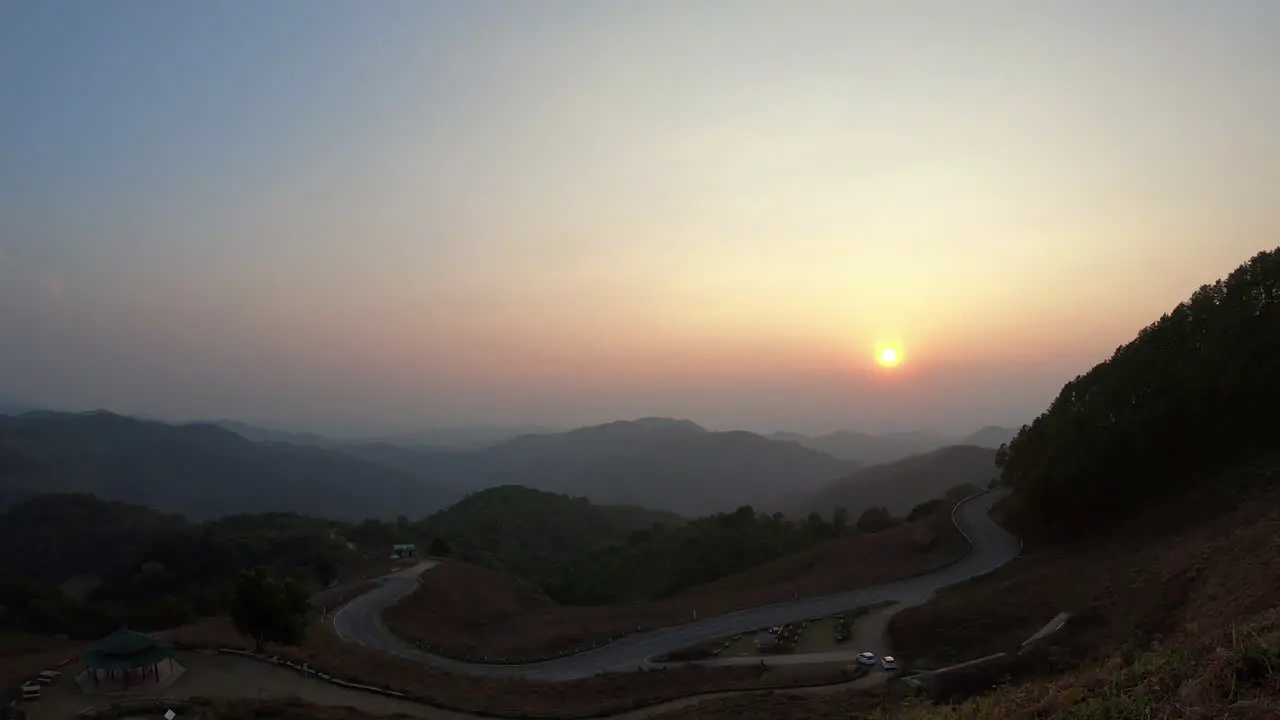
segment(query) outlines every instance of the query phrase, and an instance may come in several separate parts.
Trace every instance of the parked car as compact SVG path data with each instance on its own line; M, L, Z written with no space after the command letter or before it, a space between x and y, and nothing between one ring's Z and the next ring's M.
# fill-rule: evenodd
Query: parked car
M877 662L877 657L874 653L868 652L861 652L856 657L856 662L861 665L870 666L875 666Z
M881 660L881 668L887 671L897 670L899 667L898 663L894 657L886 655Z

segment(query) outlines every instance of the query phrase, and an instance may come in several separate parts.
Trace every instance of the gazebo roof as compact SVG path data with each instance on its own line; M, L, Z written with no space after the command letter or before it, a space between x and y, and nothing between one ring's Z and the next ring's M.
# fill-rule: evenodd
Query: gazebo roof
M84 655L84 661L90 668L108 670L122 670L148 666L169 657L172 651L172 645L167 642L124 628L106 637L94 644Z

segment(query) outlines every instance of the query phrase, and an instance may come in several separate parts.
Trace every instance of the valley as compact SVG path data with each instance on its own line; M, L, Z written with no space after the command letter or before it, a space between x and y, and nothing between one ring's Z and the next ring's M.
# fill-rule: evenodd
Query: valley
M350 679L410 694L430 713L581 717L641 712L654 717L838 717L853 710L896 719L1064 717L1273 717L1280 697L1280 618L1275 614L1279 459L1266 446L1266 403L1275 393L1277 253L1265 253L1166 314L1108 360L1068 382L1046 412L995 451L975 446L944 447L814 484L785 514L742 505L698 517L627 503L612 505L516 485L490 486L417 520L323 519L294 513L236 514L201 520L81 493L40 493L15 501L0 524L5 632L21 647L3 656L9 684L127 617L178 643L183 652L260 649ZM135 447L139 421L99 414L69 417L40 415L5 420L6 466L17 490L35 491L30 477L96 478L84 460ZM670 653L767 628L822 620L843 612L858 615L851 634L879 654L893 652L918 684L851 668L847 651L663 662ZM296 635L245 637L246 566L287 593L306 588L313 600ZM653 453L655 436L703 437L705 430L648 422L586 433L612 445L620 435ZM386 563L389 547L407 543L431 556ZM1054 617L1063 619L1043 642L1022 644ZM227 669L265 660L219 654ZM210 446L257 455L214 434ZM950 667L987 656L1005 659L988 666ZM64 422L69 439L61 441L50 425ZM763 695L753 690L822 687Z

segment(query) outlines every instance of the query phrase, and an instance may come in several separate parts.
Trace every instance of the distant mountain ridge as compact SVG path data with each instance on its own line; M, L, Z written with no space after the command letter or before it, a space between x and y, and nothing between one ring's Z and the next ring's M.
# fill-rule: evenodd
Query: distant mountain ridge
M304 432L293 432L266 428L235 420L223 419L205 423L185 423L189 425L212 424L234 433L254 442L290 443L300 445L312 445L320 447L329 447L337 444L341 441L319 434Z
M926 432L911 432L872 434L840 429L817 437L789 432L778 432L767 436L771 439L796 443L842 459L855 461L865 465L873 465L891 462L952 445L967 445L995 449L1013 438L1018 430L999 426L987 426L970 434L958 437Z
M959 485L973 485L981 490L999 475L995 463L996 450L976 446L956 445L936 449L919 455L865 468L806 493L792 493L777 504L778 508L788 515L816 512L827 517L837 507L845 507L854 518L871 506L886 507L893 515L904 516L917 504L941 496L948 490Z
M793 443L780 443L746 431L712 432L690 421L665 418L643 418L585 427L561 433L520 436L474 452L432 452L381 444L344 447L345 451L413 475L431 483L463 492L505 485L518 485L587 499L596 504L639 506L694 516L734 509L742 505L767 502L787 488L812 488L853 471L860 466Z
M638 506L693 516L733 510L743 505L770 506L785 492L809 493L868 464L847 459L852 453L875 459L924 453L944 439L919 432L877 436L842 431L815 439L793 434L775 434L773 439L745 431L714 432L685 419L649 417L582 427L564 432L534 432L501 439L461 429L439 439L479 442L479 446L412 447L386 442L355 443L317 434L268 429L233 420L176 425L95 411L88 413L37 412L16 418L0 418L0 508L23 498L33 490L83 492L205 519L228 513L285 510L341 519L406 515L420 517L481 489L510 485L585 498L598 505ZM994 446L1012 431L989 426L968 437ZM839 445L844 459L821 450L823 443ZM488 429L496 435L514 430Z
M0 416L0 462L17 470L0 471L0 500L42 492L83 492L201 519L248 512L289 511L338 519L388 518L404 514L422 516L451 503L461 496L385 466L343 453L312 446L253 442L219 426L208 424L172 425L99 411L87 413L33 413L18 417Z
M340 448L347 445L387 444L419 449L460 450L480 449L522 435L548 434L556 431L543 426L509 426L448 427L361 438L340 438L317 433L297 432L269 428L236 420L222 419L206 423L185 423L190 424L214 424L255 442L273 442L333 448Z

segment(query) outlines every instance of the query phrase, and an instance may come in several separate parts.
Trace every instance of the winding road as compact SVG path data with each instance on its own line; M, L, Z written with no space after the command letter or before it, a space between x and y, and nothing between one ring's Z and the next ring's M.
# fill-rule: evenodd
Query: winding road
M382 585L350 602L333 616L333 628L342 640L455 672L554 681L578 679L600 673L633 671L648 665L651 657L736 633L840 612L851 608L886 601L897 602L892 611L925 603L937 590L993 571L1016 557L1022 549L1018 540L998 526L990 517L990 508L1010 492L1005 488L977 494L956 505L952 513L953 520L973 547L962 560L939 570L872 587L745 610L641 634L629 636L593 650L553 660L519 665L500 665L465 662L425 653L389 632L378 618L382 610L415 590L418 576L433 565L429 561L385 577Z

